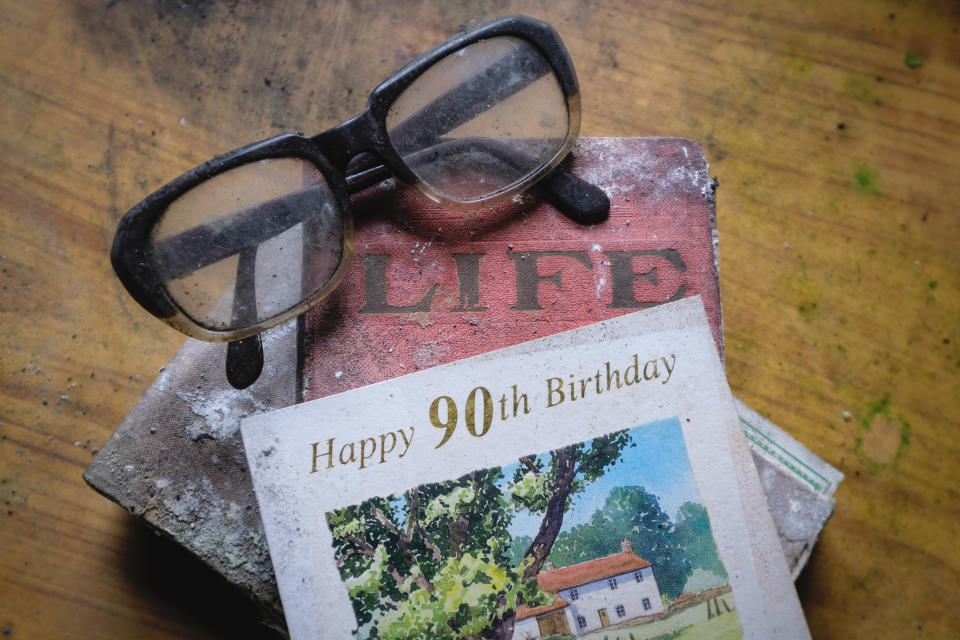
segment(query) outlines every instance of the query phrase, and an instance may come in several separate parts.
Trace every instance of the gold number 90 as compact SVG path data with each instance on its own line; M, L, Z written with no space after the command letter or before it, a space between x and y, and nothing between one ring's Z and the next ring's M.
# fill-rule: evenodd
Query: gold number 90
M465 422L468 432L475 437L481 437L487 433L492 425L493 415L493 402L491 394L486 388L481 386L473 389L468 396L465 405ZM450 396L439 396L431 404L429 410L429 418L432 425L436 428L445 430L443 437L435 448L440 448L451 438L456 428L458 420L458 412L456 402ZM478 430L476 405L478 392L482 399L482 423ZM442 402L446 404L446 420L440 421L440 408Z

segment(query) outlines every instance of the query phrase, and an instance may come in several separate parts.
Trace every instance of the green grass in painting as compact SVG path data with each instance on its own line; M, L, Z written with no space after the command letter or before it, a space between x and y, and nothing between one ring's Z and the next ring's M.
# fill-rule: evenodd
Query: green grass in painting
M677 612L663 619L631 626L601 629L584 635L584 640L630 640L631 636L635 640L704 640L708 639L737 640L743 636L737 611L727 612L708 620L706 610L707 604L703 602ZM725 597L728 603L733 604L732 598L728 593Z

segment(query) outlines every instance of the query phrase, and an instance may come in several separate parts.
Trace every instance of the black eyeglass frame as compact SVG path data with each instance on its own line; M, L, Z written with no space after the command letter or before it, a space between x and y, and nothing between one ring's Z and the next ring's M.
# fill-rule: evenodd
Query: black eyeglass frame
M371 92L366 110L336 126L312 137L295 134L284 134L240 148L214 158L185 173L148 196L125 214L118 225L111 251L111 261L117 276L133 298L151 314L188 336L212 342L234 341L258 334L306 311L339 285L350 265L353 254L353 218L346 173L351 160L364 153L375 155L393 175L416 189L435 204L454 210L469 210L494 204L526 189L557 167L571 149L579 133L580 119L580 92L572 61L559 36L549 24L524 16L506 16L465 32L429 50L397 71ZM198 185L227 171L259 161L279 158L299 158L311 162L324 177L342 214L344 226L344 253L336 272L320 289L287 310L248 327L219 330L203 326L186 314L171 297L151 265L149 257L150 235L156 223L175 200ZM517 182L484 198L469 201L455 200L431 188L408 167L390 141L386 122L389 109L401 93L436 63L458 50L486 39L502 36L518 37L535 46L548 62L564 95L569 119L566 138L553 157L536 171Z

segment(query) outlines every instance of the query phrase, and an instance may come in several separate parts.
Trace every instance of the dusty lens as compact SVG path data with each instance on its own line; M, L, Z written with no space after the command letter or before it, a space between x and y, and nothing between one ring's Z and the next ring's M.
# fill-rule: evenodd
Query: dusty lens
M565 143L570 125L567 103L562 90L548 62L537 48L523 39L505 36L492 38L467 46L444 58L417 78L392 104L387 117L387 128L392 143L411 170L434 191L454 200L466 202L484 199L507 190L528 179L552 160Z
M209 330L235 330L247 328L282 314L324 287L336 272L344 257L345 235L344 218L325 179L312 163L298 158L279 158L259 161L224 172L183 194L170 205L153 230L149 255L153 268L171 297L188 317Z

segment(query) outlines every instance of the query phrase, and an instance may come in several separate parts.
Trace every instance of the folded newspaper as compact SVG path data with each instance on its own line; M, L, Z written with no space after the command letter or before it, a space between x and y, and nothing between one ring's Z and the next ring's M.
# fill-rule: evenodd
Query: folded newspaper
M291 638L537 638L552 635L601 638L614 631L623 637L654 638L686 629L703 637L810 638L700 298L690 298L241 420L241 431Z

